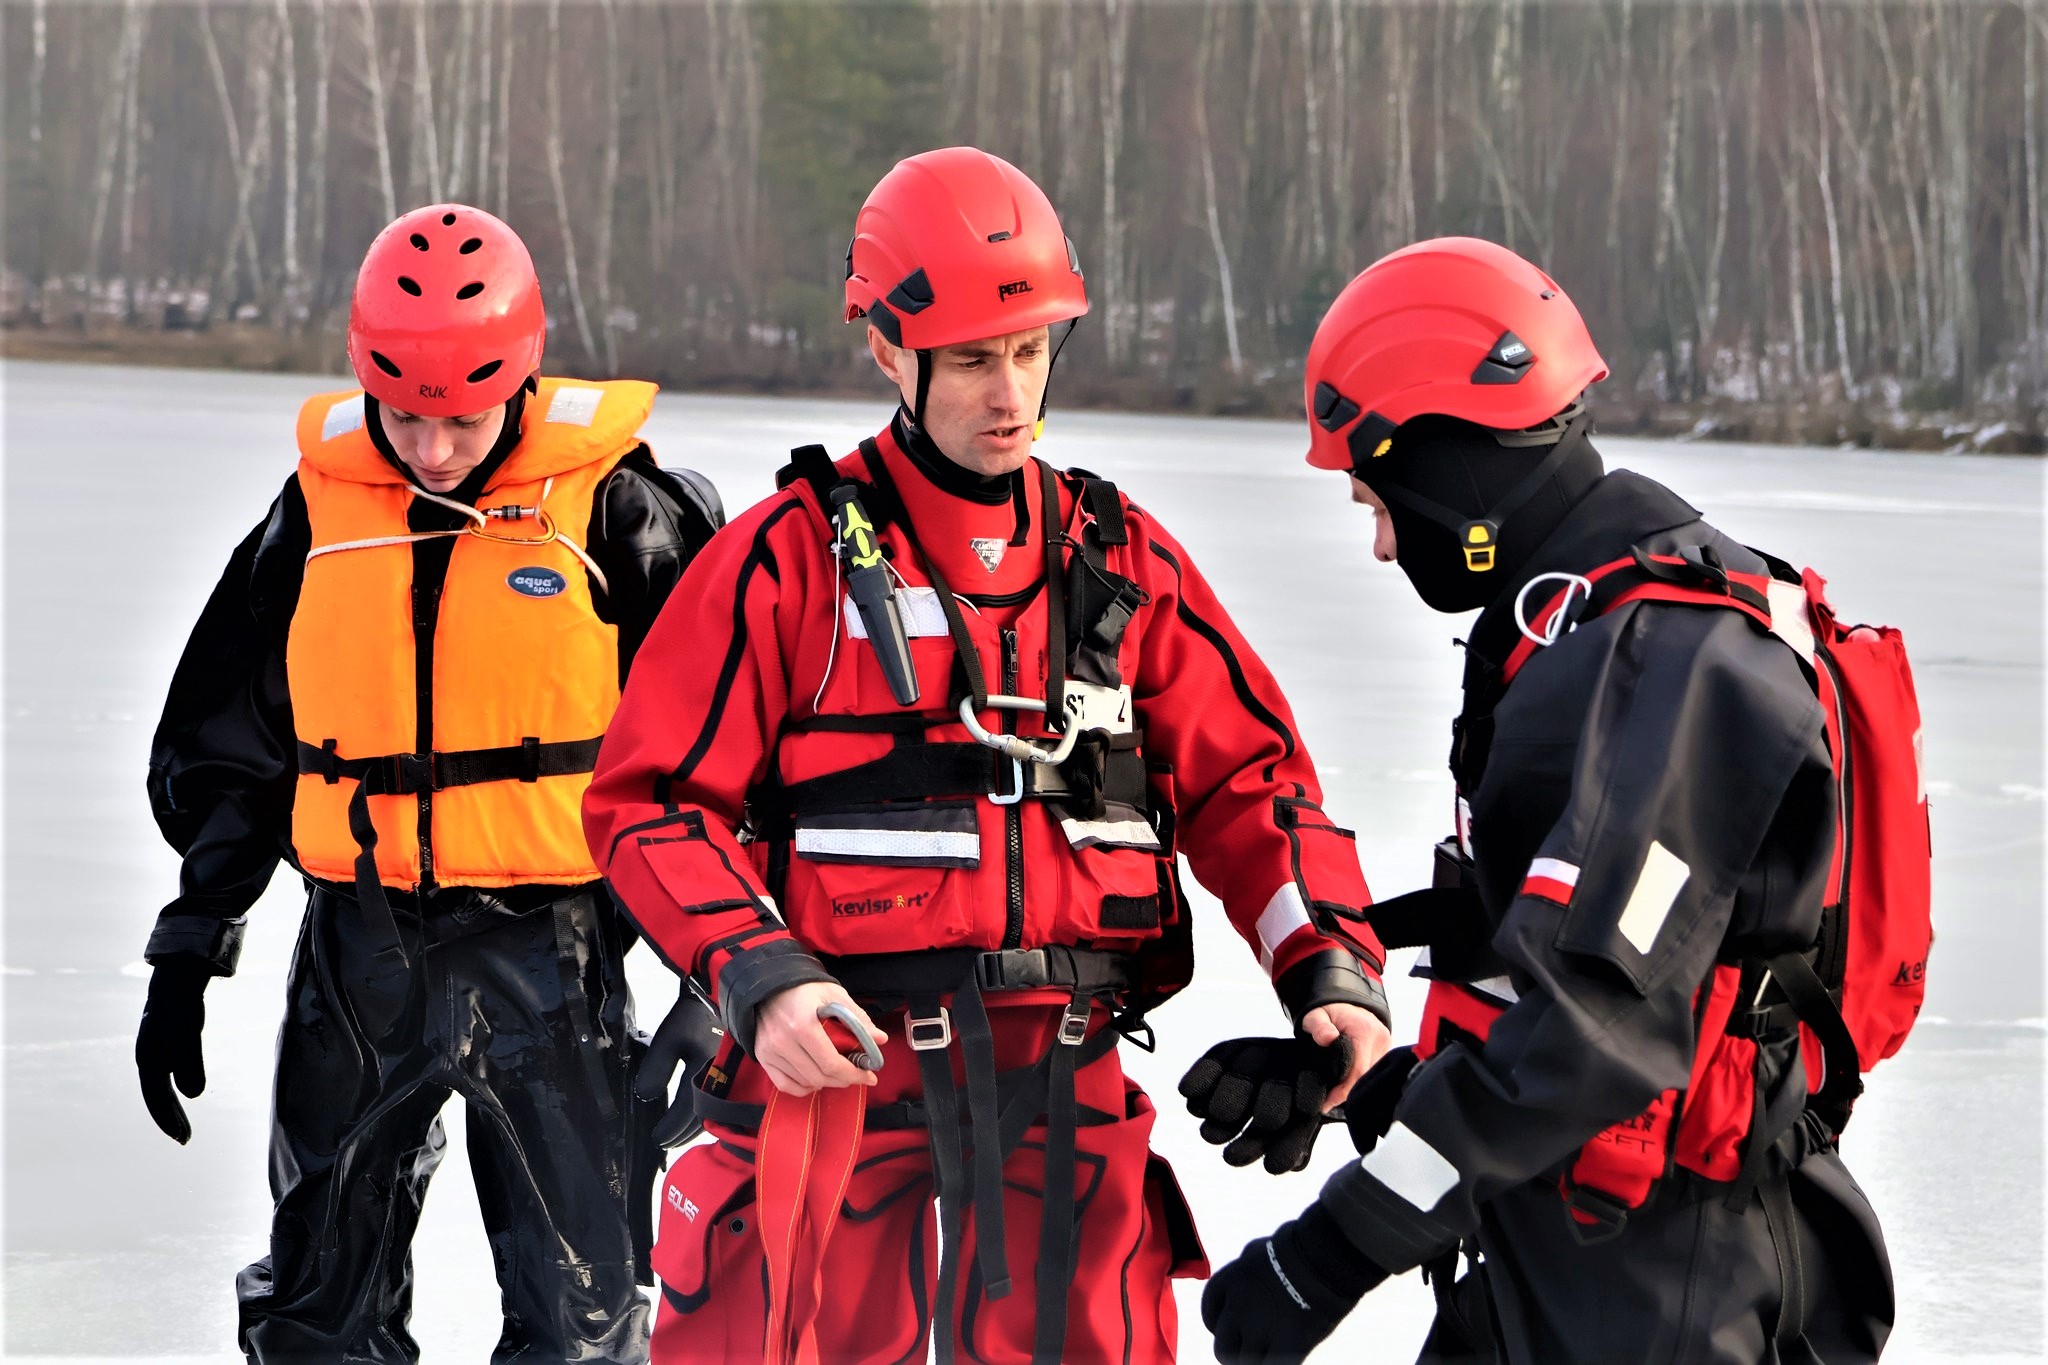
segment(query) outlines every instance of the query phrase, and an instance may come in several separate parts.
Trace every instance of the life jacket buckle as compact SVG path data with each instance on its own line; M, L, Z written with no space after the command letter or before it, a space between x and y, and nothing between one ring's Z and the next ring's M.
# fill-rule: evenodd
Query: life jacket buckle
M912 1051L927 1051L944 1049L952 1043L953 1033L949 1011L941 1005L934 1016L920 1017L912 1014L907 1020L907 1042Z
M1458 528L1458 538L1465 557L1466 568L1472 572L1486 572L1495 568L1499 529L1491 520L1468 521Z

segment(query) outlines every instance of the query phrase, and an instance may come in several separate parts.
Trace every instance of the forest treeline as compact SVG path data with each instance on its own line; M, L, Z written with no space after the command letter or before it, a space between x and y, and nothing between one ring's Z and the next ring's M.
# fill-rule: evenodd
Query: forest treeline
M407 206L458 198L500 213L529 241L549 290L552 368L639 374L685 385L821 388L853 383L859 358L838 303L849 225L866 188L901 155L958 141L1008 156L1048 188L1078 246L1094 305L1060 371L1069 397L1251 411L1298 405L1300 364L1319 314L1352 272L1417 236L1462 232L1500 240L1548 267L1585 311L1613 371L1603 409L1809 407L1878 424L1933 412L2038 438L2048 404L2048 0L1719 0L1715 3L1294 0L954 0L953 4L427 0L131 0L94 4L5 2L5 319L11 333L261 327L332 366L355 266L373 232Z

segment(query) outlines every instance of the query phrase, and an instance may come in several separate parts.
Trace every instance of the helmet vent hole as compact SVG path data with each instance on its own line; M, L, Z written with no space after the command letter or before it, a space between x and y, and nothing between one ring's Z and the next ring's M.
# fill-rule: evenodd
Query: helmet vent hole
M484 286L481 281L473 281L457 289L455 297L460 300L466 300L474 297L483 291Z
M410 244L418 250L424 252L429 249L429 243L423 235L416 232L410 235Z
M380 352L373 350L369 353L373 361L380 369L393 378L403 378L402 373L398 366Z
M456 216L453 212L449 212L443 215L442 221L445 226L453 226L456 221Z
M459 254L469 255L482 247L481 238L473 237L463 242L459 249Z
M422 290L419 284L409 277L399 276L397 282L399 287L411 296L418 297L422 296Z
M499 370L504 362L500 359L490 361L474 370L466 378L466 382L474 384L479 383L489 378Z

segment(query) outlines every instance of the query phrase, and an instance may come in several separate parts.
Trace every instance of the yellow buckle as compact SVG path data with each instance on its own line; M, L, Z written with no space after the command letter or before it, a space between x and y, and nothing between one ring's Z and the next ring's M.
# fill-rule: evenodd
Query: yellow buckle
M1458 530L1468 572L1485 572L1494 569L1496 561L1498 527L1490 521L1473 521L1465 524Z

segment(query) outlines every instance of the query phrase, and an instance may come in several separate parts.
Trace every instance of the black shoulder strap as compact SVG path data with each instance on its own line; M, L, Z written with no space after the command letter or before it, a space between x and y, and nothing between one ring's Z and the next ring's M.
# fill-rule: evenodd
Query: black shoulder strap
M1096 524L1096 534L1103 545L1123 545L1128 543L1127 527L1121 502L1116 487L1112 482L1089 475L1084 475L1082 499Z
M820 507L829 511L831 505L829 494L831 486L839 480L839 474L826 448L816 443L791 449L791 461L776 474L776 488L781 491L800 479L808 484L816 496Z

